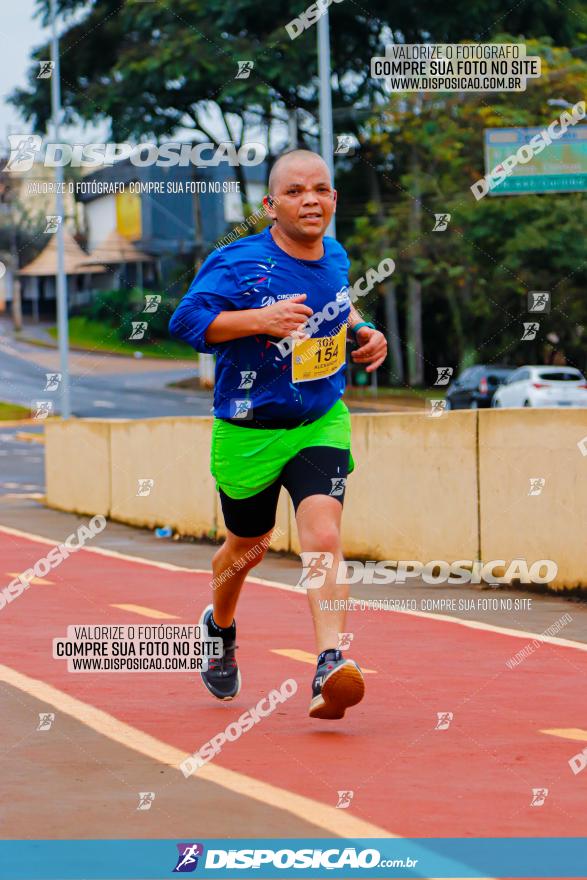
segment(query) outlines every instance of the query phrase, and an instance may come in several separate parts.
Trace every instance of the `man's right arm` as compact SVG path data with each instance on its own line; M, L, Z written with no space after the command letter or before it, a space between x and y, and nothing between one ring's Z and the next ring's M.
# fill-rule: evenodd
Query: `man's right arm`
M263 334L283 338L300 329L312 313L312 309L302 304L306 297L305 293L266 307L254 309L239 309L218 311L219 297L215 294L188 291L179 304L169 323L169 331L171 335L186 342L198 351L211 352L216 345L247 336Z

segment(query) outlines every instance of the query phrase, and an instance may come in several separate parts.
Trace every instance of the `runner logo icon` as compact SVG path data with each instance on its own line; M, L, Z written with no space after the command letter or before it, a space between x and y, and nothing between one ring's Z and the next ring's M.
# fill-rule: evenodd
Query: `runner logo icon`
M332 553L326 552L304 551L300 554L303 568L301 576L297 586L301 589L319 588L324 584L326 576L326 570L332 568L334 557Z
M246 390L251 388L257 375L256 371L240 371L241 381L239 385L239 389L246 389Z
M193 872L197 868L199 857L203 856L204 846L200 843L178 843L177 848L179 853L176 865L172 872L182 873Z
M332 486L329 495L335 497L340 496L344 493L346 485L346 478L338 477L336 478L331 478Z

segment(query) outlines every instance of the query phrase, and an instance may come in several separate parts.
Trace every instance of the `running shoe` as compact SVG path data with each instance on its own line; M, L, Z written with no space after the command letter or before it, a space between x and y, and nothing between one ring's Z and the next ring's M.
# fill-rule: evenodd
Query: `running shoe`
M364 696L365 688L363 676L357 664L352 659L344 659L340 651L333 649L325 652L323 662L318 665L312 686L312 698L309 711L310 717L325 719L339 719L343 717L346 709L360 702Z
M235 638L223 639L224 652L222 657L208 657L208 670L200 672L202 680L209 692L219 699L225 701L234 699L241 690L241 676L236 662L235 653L237 647ZM199 622L200 626L208 627L212 616L213 606L209 605L203 612Z

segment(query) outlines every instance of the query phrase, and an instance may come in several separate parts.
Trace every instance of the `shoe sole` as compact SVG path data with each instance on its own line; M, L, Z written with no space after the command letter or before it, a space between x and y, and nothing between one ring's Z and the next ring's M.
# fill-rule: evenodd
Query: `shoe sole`
M237 689L235 693L231 695L220 695L213 691L204 677L203 672L200 672L201 679L208 692L218 700L223 701L231 701L240 693L242 682L240 668L237 673ZM213 605L209 604L202 612L198 625L202 627L204 618L209 611L213 609Z
M362 674L354 662L349 660L329 674L322 683L321 693L312 699L309 711L309 717L324 719L339 719L344 716L346 709L360 702L363 698L365 691L365 684Z

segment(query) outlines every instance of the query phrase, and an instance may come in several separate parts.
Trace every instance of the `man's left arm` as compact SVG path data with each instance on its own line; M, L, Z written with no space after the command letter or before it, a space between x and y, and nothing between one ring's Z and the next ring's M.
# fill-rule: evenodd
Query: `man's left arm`
M353 328L365 321L351 303L348 321L348 329L352 334L359 347L350 354L356 364L367 364L366 372L374 372L383 362L387 353L387 342L383 333L371 326L361 326L355 333Z

